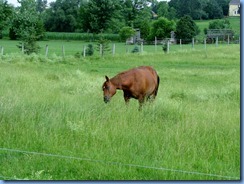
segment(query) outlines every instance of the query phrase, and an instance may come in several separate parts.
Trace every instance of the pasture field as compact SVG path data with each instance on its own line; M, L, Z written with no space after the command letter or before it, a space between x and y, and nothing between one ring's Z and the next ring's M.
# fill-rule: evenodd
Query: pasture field
M93 45L94 53L95 56L100 56L99 48L96 42L73 41L57 40L53 40L49 41L39 41L38 44L40 47L40 55L45 57L46 53L46 45L48 45L48 52L47 56L50 58L54 58L65 55L66 56L76 56L83 57L82 53L84 49L84 45L87 49L89 43ZM159 43L155 48L155 45L125 45L125 43L117 42L109 42L109 50L105 52L105 55L112 56L113 45L115 44L115 55L119 56L122 54L130 54L135 47L138 47L139 51L143 50L143 54L149 54L147 53L158 54L163 54L163 46ZM197 50L203 52L205 52L205 46L202 42L198 42L194 44L194 49L191 44L181 44L183 45L175 44L170 44L169 48L169 52L173 52L174 53L179 51L183 52L191 50ZM16 54L21 54L21 50L16 46L19 45L19 41L4 40L0 40L0 56L1 54L1 47L3 47L3 55ZM211 49L216 47L215 43L211 44L207 44L206 49ZM219 43L220 46L228 46L227 42L220 40ZM235 38L237 39L229 43L238 42L240 38Z
M238 36L240 35L240 17L226 17L228 18L224 18L229 21L231 29L233 30L235 35ZM197 26L199 26L200 32L200 34L196 37L200 39L204 37L204 29L206 28L208 29L210 21L211 22L215 20L196 20L195 23L196 21ZM216 20L218 19L214 19ZM223 20L222 18L221 20Z
M182 50L166 54L160 52L140 54L119 54L114 57L110 56L100 57L95 56L78 59L72 56L68 56L64 59L60 56L51 56L47 58L37 55L25 56L17 53L0 56L0 133L0 179L5 180L25 179L30 180L240 180L240 45L225 45L204 50ZM144 105L142 111L138 111L138 102L132 99L128 107L124 104L122 92L118 91L109 104L104 104L101 86L105 75L111 77L121 71L141 65L151 65L157 70L161 80L157 97L155 101Z

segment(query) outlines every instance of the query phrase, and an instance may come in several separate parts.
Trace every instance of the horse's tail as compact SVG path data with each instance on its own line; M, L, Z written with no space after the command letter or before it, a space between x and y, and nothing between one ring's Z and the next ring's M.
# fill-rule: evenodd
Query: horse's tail
M155 90L155 98L157 95L158 89L160 81L160 79L158 75L157 76L157 82Z

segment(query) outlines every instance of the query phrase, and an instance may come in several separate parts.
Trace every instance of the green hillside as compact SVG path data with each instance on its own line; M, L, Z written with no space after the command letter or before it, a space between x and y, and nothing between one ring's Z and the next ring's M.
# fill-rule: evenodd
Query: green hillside
M234 31L236 35L240 35L240 17L227 17L226 20L227 18L230 22L231 27ZM196 22L196 23L199 27L201 31L198 37L201 38L205 37L204 36L204 28L208 28L209 24L209 22L214 21L212 20L198 20L194 22Z

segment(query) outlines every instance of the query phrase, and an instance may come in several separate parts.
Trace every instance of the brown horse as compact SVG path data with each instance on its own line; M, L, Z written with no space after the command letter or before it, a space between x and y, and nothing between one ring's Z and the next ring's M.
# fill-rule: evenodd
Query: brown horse
M122 90L123 90L124 94L124 99L126 103L128 103L131 97L132 98L138 99L139 103L139 109L141 109L141 107L145 100L148 100L151 96L154 100L156 97L159 85L159 77L156 72L152 67L148 66L139 66L141 67L134 68L120 73L110 79L106 76L105 77L106 81L104 83L102 87L104 95L104 101L105 103L109 102L112 96L115 95L117 89Z

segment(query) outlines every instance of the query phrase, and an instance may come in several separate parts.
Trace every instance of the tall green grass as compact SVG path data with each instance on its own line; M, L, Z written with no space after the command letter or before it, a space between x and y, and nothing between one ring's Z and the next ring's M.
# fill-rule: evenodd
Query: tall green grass
M41 62L39 56L8 55L0 58L1 86L0 91L0 173L1 179L62 180L231 180L240 179L240 50L239 45L234 45L209 49L205 52L194 50L188 51L184 50L168 54L157 53L149 54L107 56L103 58L93 57L80 60L69 56L65 61L54 60ZM122 91L118 91L109 104L104 104L101 86L104 80L104 75L111 77L119 72L140 65L151 65L157 70L161 80L158 95L154 103L145 104L142 111L138 111L138 102L132 99L128 107L124 104ZM6 148L58 155L69 157L60 157L17 152L2 150L1 148Z

